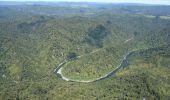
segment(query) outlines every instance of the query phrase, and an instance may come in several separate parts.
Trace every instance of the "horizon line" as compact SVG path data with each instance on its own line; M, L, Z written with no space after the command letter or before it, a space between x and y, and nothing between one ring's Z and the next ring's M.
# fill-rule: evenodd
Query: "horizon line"
M146 5L159 5L170 6L170 4L166 3L168 4L160 3L162 4L157 3L153 3L139 2L123 2L115 1L111 2L105 1L107 2L103 1L98 2L96 1L55 1L51 0L47 1L43 0L37 1L39 0L27 0L29 1L25 0L11 0L3 1L5 0L0 0L0 2L24 2L22 3L26 2L24 3L29 2L33 2L31 3L36 2L43 2L47 3L50 2L48 3L53 2L60 3L64 2L71 3L91 3L106 4L139 4L143 5L141 4Z

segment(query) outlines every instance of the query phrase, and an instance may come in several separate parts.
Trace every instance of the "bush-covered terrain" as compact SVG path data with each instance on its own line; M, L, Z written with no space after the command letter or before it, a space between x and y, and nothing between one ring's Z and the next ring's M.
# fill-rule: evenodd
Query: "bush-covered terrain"
M121 100L130 99L163 100L169 100L170 96L170 26L170 22L169 18L170 14L170 6L137 5L133 5L84 3L29 3L31 4L12 2L0 2L0 99L3 100L60 100L108 100L117 99ZM120 69L113 77L109 77L101 80L89 83L82 83L66 81L54 73L54 69L61 63L64 61L69 61L63 65L62 73L65 77L76 80L90 80L98 78L107 74L115 69L121 62L127 54L132 51L134 51L134 53L128 57L128 65L125 67ZM14 5L7 5L11 3Z

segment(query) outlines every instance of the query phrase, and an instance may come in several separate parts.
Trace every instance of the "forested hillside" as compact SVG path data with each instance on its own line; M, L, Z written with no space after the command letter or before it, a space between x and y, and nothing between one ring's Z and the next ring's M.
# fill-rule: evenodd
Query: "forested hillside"
M128 99L164 100L168 100L170 97L170 29L170 6L137 5L115 4L78 3L40 3L23 4L13 3L13 5L8 5L3 1L0 6L0 87L0 99L3 100L32 100L36 99L41 100L83 100L110 100L114 98L119 100ZM116 69L120 65L122 61L129 52L133 52L127 59L128 63L111 77L104 78L94 82L85 83L63 80L54 70L63 62L67 62L62 66L62 75L71 80L84 81L94 80L98 78L102 77Z

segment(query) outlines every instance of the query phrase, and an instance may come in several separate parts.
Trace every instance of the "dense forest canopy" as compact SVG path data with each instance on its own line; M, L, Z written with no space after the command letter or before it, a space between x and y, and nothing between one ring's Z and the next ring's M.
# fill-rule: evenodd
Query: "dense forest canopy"
M23 100L36 100L34 99L43 100L51 99L60 100L80 100L84 99L91 100L96 100L129 99L169 100L170 96L170 15L170 6L135 4L112 4L90 3L52 3L38 2L34 3L0 2L0 85L0 100L10 100L12 99ZM81 81L85 81L94 80L104 76L117 68L126 57L126 60L126 66L124 66L112 76L97 81L86 83L81 83ZM57 74L54 70L59 70L58 66L62 67L62 75L71 80L69 81L63 80L61 75ZM127 57L130 52L134 52Z

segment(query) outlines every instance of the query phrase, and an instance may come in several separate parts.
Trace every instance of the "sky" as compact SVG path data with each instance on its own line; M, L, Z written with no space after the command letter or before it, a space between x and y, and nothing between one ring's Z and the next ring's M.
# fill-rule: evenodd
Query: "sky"
M61 1L76 2L103 2L110 3L108 2L119 3L138 3L153 4L159 4L170 5L170 0L0 0L1 1L48 1L46 2L51 1Z

